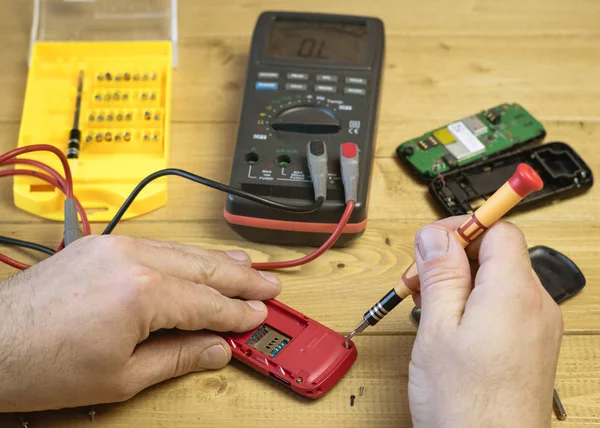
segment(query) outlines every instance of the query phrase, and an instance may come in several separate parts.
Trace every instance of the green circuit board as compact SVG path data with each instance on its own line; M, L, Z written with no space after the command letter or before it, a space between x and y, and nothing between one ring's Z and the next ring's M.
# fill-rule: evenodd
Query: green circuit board
M546 134L542 124L538 121L519 104L502 104L467 117L428 132L419 137L404 142L397 149L397 155L406 162L418 174L428 180L445 173L471 163L506 151L510 149L543 140Z

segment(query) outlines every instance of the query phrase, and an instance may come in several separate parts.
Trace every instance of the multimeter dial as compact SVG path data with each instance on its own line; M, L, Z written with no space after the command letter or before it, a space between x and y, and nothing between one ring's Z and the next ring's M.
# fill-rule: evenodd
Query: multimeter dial
M259 114L256 122L259 127L257 131L262 132L267 131L270 138L274 131L284 138L286 133L331 135L340 133L344 129L343 122L339 116L339 111L352 110L352 106L343 104L340 100L333 100L326 97L309 94L294 98L290 96L283 96L273 100L271 105L267 105Z
M295 132L307 134L335 134L341 129L339 121L331 110L317 105L298 105L280 111L270 124L271 128L276 131L287 132Z

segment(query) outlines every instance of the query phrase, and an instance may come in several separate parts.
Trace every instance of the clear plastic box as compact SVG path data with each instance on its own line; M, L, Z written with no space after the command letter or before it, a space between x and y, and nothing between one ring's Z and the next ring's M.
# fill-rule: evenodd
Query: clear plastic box
M41 41L168 41L172 42L172 57L173 67L177 66L178 57L177 52L178 35L177 0L34 0L32 29L31 33L29 63L34 43Z

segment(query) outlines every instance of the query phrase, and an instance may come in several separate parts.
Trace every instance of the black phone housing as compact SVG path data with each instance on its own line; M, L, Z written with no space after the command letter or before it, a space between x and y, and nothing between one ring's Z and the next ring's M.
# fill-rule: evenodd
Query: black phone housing
M552 142L543 145L516 151L448 173L431 181L429 187L429 192L441 210L448 216L462 215L472 213L510 178L520 163L527 163L541 176L545 188L524 198L511 212L533 208L583 193L593 185L593 175L591 169L571 147L562 142Z
M543 286L557 303L561 303L579 292L585 287L586 283L585 277L577 265L568 257L552 248L545 246L537 246L529 248L529 254L532 266ZM411 312L411 318L416 325L420 324L421 310L419 307L415 306Z

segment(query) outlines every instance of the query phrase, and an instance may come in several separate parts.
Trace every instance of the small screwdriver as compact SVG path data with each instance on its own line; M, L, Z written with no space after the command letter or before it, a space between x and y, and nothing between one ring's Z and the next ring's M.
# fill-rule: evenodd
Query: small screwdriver
M81 136L81 132L79 129L79 123L81 106L82 96L83 82L84 72L82 69L79 74L78 84L77 89L77 94L75 108L73 127L70 132L69 137L67 152L67 158L71 159L75 159L79 157L80 146Z
M538 174L528 164L520 164L513 176L482 205L455 231L455 235L464 248L495 223L519 202L531 193L543 189L543 183ZM345 347L350 349L350 341L355 335L364 331L367 327L376 325L382 319L403 300L413 293L407 285L408 281L418 277L417 265L413 262L403 275L401 283L389 292L365 313L361 322L345 339Z

